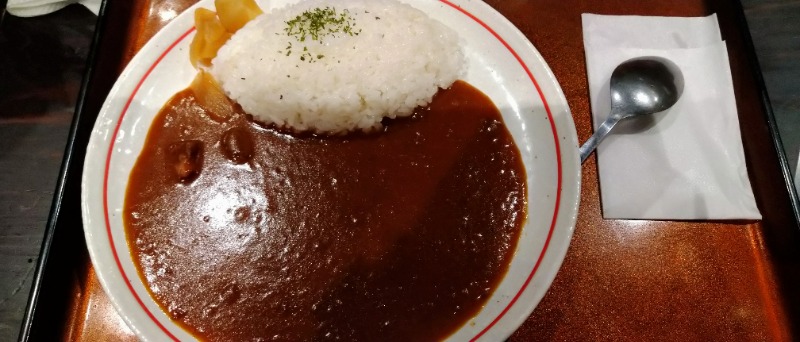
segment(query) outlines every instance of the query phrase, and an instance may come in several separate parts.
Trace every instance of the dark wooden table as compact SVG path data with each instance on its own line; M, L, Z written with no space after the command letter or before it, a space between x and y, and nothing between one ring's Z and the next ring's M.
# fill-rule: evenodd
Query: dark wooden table
M791 167L792 174L795 174L800 150L800 1L794 0L742 0L746 14L771 102L785 150Z
M32 276L57 177L95 23L95 17L82 7L74 5L54 14L36 18L17 18L5 15L0 23L0 341L14 340L17 336L31 284ZM792 169L796 165L800 142L800 59L800 0L742 0L744 5L784 144ZM576 244L586 243L587 236L578 235ZM572 258L573 264L586 255ZM619 335L633 330L612 332ZM561 317L565 319L578 319L582 317ZM544 298L551 302L560 298ZM529 325L524 329L536 328Z
M35 266L50 208L74 110L95 26L96 16L81 6L71 6L48 16L32 18L18 18L5 14L0 23L0 341L16 340L27 301Z

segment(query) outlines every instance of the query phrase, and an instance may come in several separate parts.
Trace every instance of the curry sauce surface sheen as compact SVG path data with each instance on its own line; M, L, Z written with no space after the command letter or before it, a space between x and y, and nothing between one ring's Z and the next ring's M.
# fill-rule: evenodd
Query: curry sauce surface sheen
M519 152L491 100L469 84L458 81L448 90L441 90L428 107L418 109L411 118L387 121L384 133L356 134L340 137L296 136L260 126L240 112L224 122L216 122L197 103L191 90L182 91L170 100L155 120L129 180L124 212L126 231L134 260L152 295L170 317L202 340L273 340L418 341L443 339L460 327L480 310L506 271L526 215L525 173Z

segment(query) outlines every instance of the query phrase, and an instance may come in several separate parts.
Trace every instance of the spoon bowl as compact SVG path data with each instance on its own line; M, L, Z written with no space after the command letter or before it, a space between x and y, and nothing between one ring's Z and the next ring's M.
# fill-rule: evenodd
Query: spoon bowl
M640 57L625 61L614 69L610 80L611 100L611 113L590 138L580 149L581 163L587 158L620 120L637 116L659 113L671 108L678 100L682 94L684 85L683 75L679 68L673 62L661 57Z

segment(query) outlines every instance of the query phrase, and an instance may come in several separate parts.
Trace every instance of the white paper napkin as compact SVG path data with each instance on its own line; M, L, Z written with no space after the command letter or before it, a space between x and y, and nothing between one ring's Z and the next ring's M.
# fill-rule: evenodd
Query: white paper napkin
M700 18L614 16L583 14L582 19L589 86L594 126L599 126L610 113L609 79L614 68L631 57L658 56L672 60L682 71L685 83L683 95L673 108L650 118L622 121L598 148L597 152L603 214L605 218L681 220L712 219L761 219L746 171L726 44L721 40L716 15Z
M47 14L56 11L73 3L78 3L84 5L95 14L98 14L101 4L101 0L8 0L6 8L9 13L15 16L22 17L32 17Z

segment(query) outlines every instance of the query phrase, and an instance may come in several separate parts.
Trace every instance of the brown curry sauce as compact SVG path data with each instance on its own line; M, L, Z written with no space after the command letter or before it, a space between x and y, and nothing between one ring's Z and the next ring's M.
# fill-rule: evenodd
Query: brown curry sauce
M419 108L411 118L386 120L384 132L336 137L300 136L261 126L240 111L224 122L213 121L188 88L174 96L156 117L130 178L124 209L125 225L132 256L153 297L170 317L200 339L214 340L275 340L416 341L444 339L476 315L505 274L526 216L525 170L517 148L490 98L461 80L446 90L440 90L429 107Z

